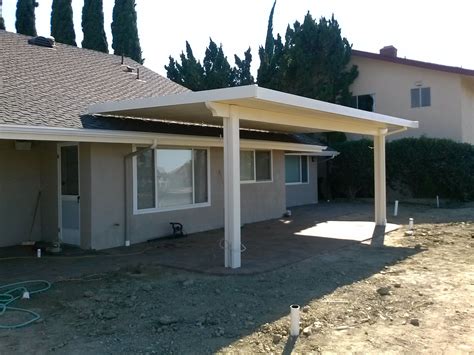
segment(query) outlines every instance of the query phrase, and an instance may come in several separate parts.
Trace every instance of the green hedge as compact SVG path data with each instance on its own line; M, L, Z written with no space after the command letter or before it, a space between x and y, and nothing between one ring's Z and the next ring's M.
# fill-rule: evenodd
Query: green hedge
M474 201L474 146L469 144L455 142L451 140L420 137L422 138L406 138L388 142L386 147L387 177L387 183L394 190L416 198L432 198L437 195L444 198L466 201ZM364 139L335 144L334 148L341 154L331 162L330 177L333 195L337 197L373 197L373 141Z

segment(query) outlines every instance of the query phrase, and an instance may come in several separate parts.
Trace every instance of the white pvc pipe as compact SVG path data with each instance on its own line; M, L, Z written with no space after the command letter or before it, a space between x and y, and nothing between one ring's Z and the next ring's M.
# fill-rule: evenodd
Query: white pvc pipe
M414 224L414 220L413 218L409 218L409 229L412 230L413 230Z
M399 201L397 200L395 201L394 210L394 216L396 217L398 215L398 211Z
M37 258L41 258L41 250L39 247L37 250Z
M436 196L437 208L441 207L440 206L439 197L438 195Z
M294 304L290 306L290 335L293 336L297 336L299 335L300 315L300 306L295 304Z

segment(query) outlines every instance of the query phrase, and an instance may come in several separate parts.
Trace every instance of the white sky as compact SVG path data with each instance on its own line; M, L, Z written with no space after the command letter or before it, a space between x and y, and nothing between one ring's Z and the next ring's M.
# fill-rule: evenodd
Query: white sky
M283 35L288 24L297 20L301 22L308 10L316 19L322 16L330 17L333 12L341 27L343 33L355 49L376 52L385 45L393 45L398 48L398 56L436 63L474 69L474 34L472 18L474 11L474 1L470 0L357 0L278 0L274 17L274 36L278 32ZM216 43L222 43L230 64L234 64L234 52L242 57L245 50L250 46L253 54L252 70L255 74L258 67L258 46L264 43L269 12L274 0L176 0L172 1L136 0L137 8L139 33L146 66L162 74L167 73L163 67L168 61L168 56L178 57L184 48L186 39L190 42L196 57L202 58L210 36ZM52 0L37 0L40 4L36 11L36 23L38 34L50 35L49 23ZM3 0L3 13L8 31L14 31L16 0ZM81 18L82 0L73 0L73 8L77 43L82 41ZM110 47L111 41L110 25L112 16L113 0L104 0L105 27Z

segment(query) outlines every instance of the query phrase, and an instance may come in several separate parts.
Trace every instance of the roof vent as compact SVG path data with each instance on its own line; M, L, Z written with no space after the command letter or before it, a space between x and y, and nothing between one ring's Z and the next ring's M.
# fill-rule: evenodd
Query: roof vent
M39 46L51 48L54 48L55 44L55 39L52 37L37 36L30 39L28 41L29 44Z
M390 46L386 46L381 49L380 50L379 54L385 56L389 57L393 57L396 58L397 56L397 48L392 45L388 45Z

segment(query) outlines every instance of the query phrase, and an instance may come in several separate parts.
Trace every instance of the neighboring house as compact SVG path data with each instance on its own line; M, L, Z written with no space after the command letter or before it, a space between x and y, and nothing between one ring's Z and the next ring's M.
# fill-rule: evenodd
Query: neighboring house
M57 241L86 248L101 249L136 243L171 234L170 222L182 222L187 233L225 227L225 266L240 267L240 228L242 224L280 217L287 207L317 202L317 156L330 156L336 154L300 133L335 131L373 135L375 143L375 219L378 224L385 224L385 137L403 127L417 128L416 122L371 113L251 86L198 92L191 92L129 59L61 44L52 45L41 39L0 31L0 246L8 246L30 240Z
M352 86L353 98L352 106L361 109L404 118L419 121L420 125L419 129L400 134L396 137L415 136L425 135L429 137L448 138L456 141L474 144L474 70L435 64L398 57L396 47L388 46L381 49L379 54L353 50L351 62L358 66L359 75Z

